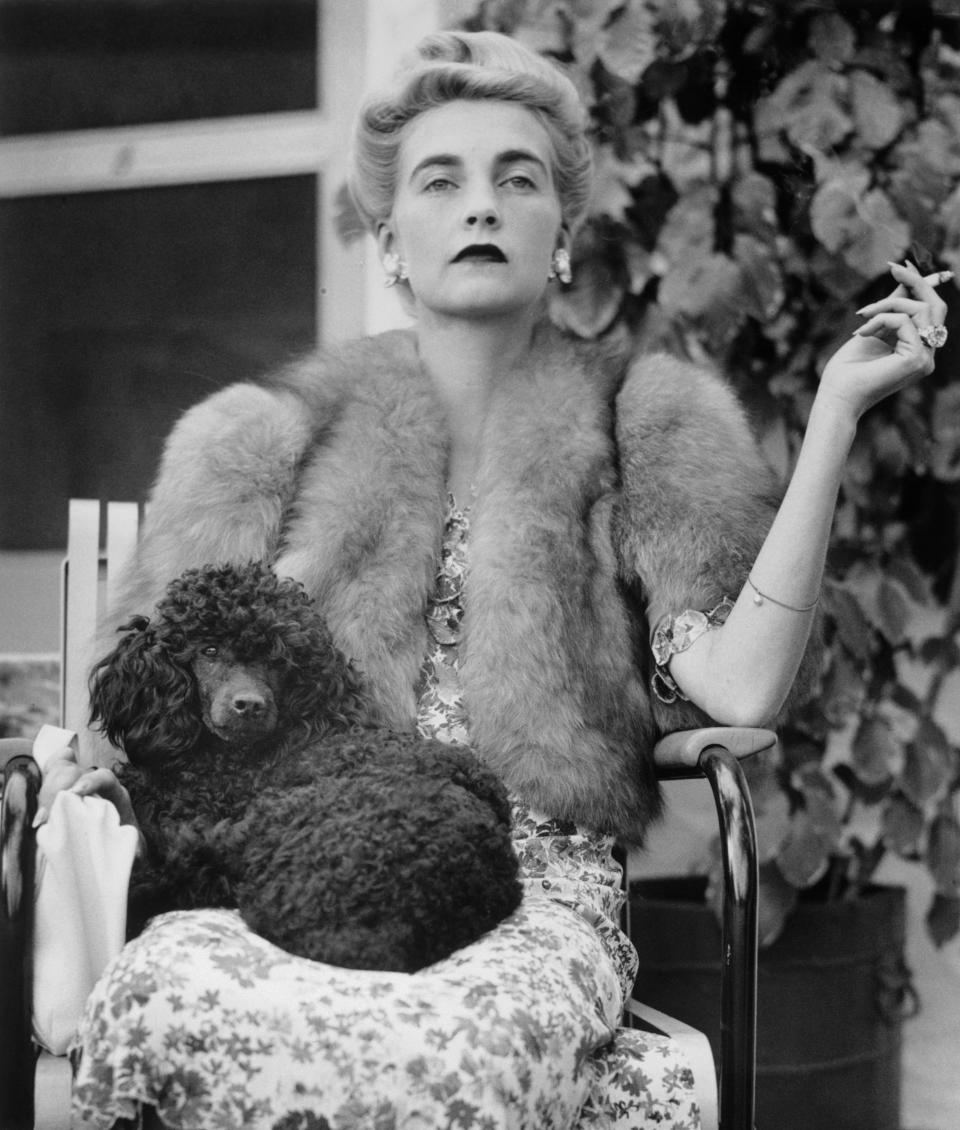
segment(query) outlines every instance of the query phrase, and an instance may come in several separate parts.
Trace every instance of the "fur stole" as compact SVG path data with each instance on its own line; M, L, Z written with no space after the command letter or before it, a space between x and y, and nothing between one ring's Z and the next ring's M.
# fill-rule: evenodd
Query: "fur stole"
M666 706L651 697L647 676L649 620L663 612L709 606L740 589L773 514L773 485L736 399L716 376L659 354L629 364L593 343L574 342L546 325L538 333L533 362L500 384L487 422L471 525L462 651L463 690L476 749L534 809L638 843L661 807L649 750L660 733L709 721L684 703ZM279 573L301 581L320 606L336 643L363 671L383 723L409 729L415 717L415 688L427 644L424 611L435 577L445 506L447 443L444 419L407 331L395 331L299 362L267 384L235 384L196 406L181 419L167 443L143 536L122 602L129 611L150 609L169 580L190 564L266 557Z

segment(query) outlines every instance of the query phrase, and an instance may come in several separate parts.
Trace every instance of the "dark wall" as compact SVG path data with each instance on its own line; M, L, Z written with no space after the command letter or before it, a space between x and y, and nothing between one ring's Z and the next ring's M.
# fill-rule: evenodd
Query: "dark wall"
M152 478L163 438L182 409L228 381L259 374L316 341L316 177L278 179L0 200L0 549L45 549L63 546L69 496L142 499ZM0 3L0 110L5 135L311 107L315 87L316 5L298 0L169 3L144 0Z

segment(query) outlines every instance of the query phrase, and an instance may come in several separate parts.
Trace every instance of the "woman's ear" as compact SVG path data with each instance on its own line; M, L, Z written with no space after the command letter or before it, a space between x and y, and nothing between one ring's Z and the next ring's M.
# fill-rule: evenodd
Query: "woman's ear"
M376 235L377 252L382 264L385 260L386 256L397 253L396 240L395 234L389 224L385 221L381 221L377 228Z

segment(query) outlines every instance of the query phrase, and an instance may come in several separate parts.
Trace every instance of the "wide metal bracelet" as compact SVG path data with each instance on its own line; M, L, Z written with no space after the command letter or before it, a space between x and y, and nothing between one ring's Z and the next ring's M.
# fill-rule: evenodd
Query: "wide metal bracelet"
M735 604L725 596L715 607L706 612L694 609L688 609L674 616L666 614L658 621L650 641L656 667L651 678L651 688L658 699L665 704L670 704L679 699L688 700L669 673L668 664L673 656L686 650L707 631L722 626Z

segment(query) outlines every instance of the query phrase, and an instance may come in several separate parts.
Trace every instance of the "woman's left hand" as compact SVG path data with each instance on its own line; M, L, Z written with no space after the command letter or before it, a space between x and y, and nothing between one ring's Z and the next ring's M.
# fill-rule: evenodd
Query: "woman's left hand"
M820 393L841 403L851 412L855 422L868 408L934 370L934 348L922 341L920 330L943 325L948 307L934 288L952 277L951 272L938 272L924 277L912 263L891 264L891 274L898 284L888 297L861 308L857 313L868 319L828 361L821 378Z

